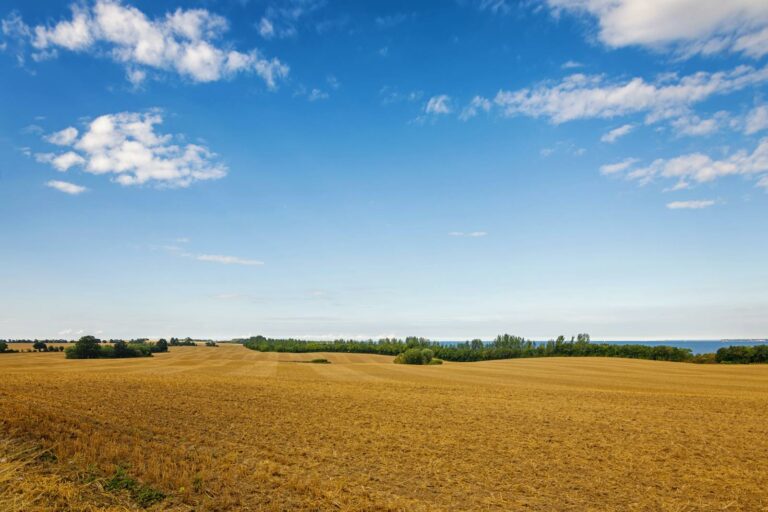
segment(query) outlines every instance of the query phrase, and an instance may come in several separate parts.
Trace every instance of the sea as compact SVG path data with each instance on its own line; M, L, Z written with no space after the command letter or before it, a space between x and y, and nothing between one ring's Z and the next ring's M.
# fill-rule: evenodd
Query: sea
M644 341L614 340L606 340L592 339L591 343L603 343L623 345L635 344L639 345L658 346L671 346L681 348L687 348L691 350L693 354L715 353L719 348L731 346L751 346L764 344L768 344L768 339L752 339L704 340L666 340ZM439 343L446 345L453 345L463 343L463 341L450 341L446 340ZM534 341L537 343L544 343L541 341ZM486 344L490 344L490 341L485 341Z

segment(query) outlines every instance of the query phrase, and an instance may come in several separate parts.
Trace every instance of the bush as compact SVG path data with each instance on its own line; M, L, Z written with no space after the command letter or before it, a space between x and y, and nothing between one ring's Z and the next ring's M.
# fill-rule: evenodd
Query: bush
M395 358L394 362L398 364L426 365L433 364L442 364L442 360L434 358L434 354L433 350L425 348L424 349L416 348L411 348L401 353Z
M8 350L8 346L7 342L3 341L0 341L0 353L7 352Z
M156 343L151 345L150 348L151 352L159 353L168 352L168 343L165 339L161 339Z
M218 347L217 343L213 341L206 341L205 344L205 346L210 347Z

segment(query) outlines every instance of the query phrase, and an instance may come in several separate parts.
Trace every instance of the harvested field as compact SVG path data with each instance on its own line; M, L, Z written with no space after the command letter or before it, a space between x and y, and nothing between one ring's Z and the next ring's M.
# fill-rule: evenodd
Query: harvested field
M107 479L119 464L140 483L165 493L166 499L148 507L160 510L616 510L639 511L768 510L768 366L706 365L598 358L551 358L420 366L395 365L385 356L328 353L298 354L253 352L237 345L214 347L171 347L171 352L150 358L119 360L65 360L61 353L0 355L0 433L7 439L53 453L57 463L47 462L42 474L59 471L58 479L87 470ZM52 496L28 485L16 492L19 504L36 492L43 495L31 510L61 510ZM106 510L130 499L124 490L108 503L99 493L91 510ZM0 478L0 497L5 497L16 481ZM327 358L332 364L295 364L315 358ZM14 459L1 455L0 471ZM0 511L26 509L0 505Z

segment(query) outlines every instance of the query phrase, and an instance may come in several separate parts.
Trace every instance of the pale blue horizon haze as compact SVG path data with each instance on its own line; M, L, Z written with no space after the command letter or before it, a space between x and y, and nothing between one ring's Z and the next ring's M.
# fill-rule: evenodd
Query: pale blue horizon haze
M597 339L703 339L768 337L768 237L768 5L761 1L656 3L644 12L636 0L458 1L415 2L88 0L76 2L9 0L0 7L0 156L0 338L74 338L86 333L108 338L189 336L222 339L256 334L330 339L417 335L438 339L490 338L502 332L538 339L587 332Z

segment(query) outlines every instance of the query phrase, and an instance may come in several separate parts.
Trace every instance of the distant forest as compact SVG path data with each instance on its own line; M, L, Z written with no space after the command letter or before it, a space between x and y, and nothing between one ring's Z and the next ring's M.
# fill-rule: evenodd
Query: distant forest
M513 335L504 334L497 336L490 344L479 339L455 344L445 344L418 337L408 337L404 339L385 338L378 340L357 341L353 340L313 341L295 339L272 339L261 336L235 340L250 349L265 352L290 352L294 353L329 352L364 353L397 356L411 349L430 349L436 358L447 361L465 362L537 357L611 357L697 363L731 363L735 364L768 363L768 345L723 347L714 354L693 355L691 349L668 346L652 346L640 344L622 344L592 343L588 334L580 334L568 340L563 336L544 342L537 342Z

